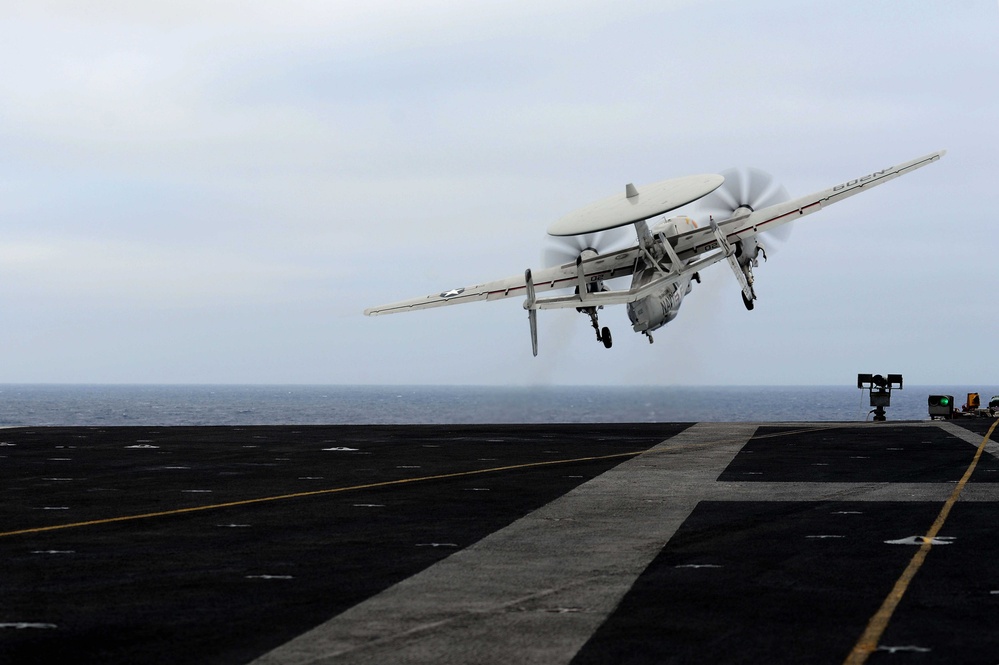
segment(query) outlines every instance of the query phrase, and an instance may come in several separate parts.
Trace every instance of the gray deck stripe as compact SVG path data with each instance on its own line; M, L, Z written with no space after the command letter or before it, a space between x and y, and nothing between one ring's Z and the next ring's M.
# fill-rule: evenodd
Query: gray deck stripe
M254 661L255 665L316 665L326 663L510 663L568 663L604 620L693 509L757 427L750 423L702 423L691 427L636 458L623 463L521 519Z
M969 443L977 449L985 435L972 432L964 428L947 421L933 421L937 426L954 436ZM994 440L990 440L986 445L983 451L995 457L999 457L999 444Z
M772 482L760 481L715 483L710 493L706 493L703 500L746 501L851 501L872 502L895 501L925 501L944 502L954 490L955 481L947 483L901 483L879 482L852 483L848 482ZM981 443L983 436L946 421L922 421L910 423L890 423L892 427L904 426L919 427L935 426L977 448ZM990 502L999 501L999 483L968 483L959 501L966 502ZM985 451L999 457L999 444L991 440L986 446ZM883 427L883 424L844 424L843 427Z
M870 502L915 502L919 501L944 502L954 490L955 482L894 483L888 482L771 482L761 481L739 482L719 482L703 495L703 500L742 502L757 501L847 501ZM999 501L999 482L993 483L969 483L959 499L963 502L990 502Z
M522 663L567 663L591 636L699 501L945 501L955 483L719 482L718 477L753 434L757 425L742 423L701 423L607 472L531 514L344 613L255 661L253 665L318 665L328 663L507 663L514 653ZM968 484L961 501L999 501L999 482ZM937 427L977 447L981 436L947 422L894 423L890 426ZM879 424L843 423L836 427L884 427ZM985 450L996 455L999 445L990 441ZM790 423L802 427L829 425L824 423Z

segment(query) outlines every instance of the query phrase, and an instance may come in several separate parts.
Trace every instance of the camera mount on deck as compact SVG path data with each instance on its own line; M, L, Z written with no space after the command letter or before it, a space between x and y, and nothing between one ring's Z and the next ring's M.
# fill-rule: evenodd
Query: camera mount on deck
M858 374L858 389L870 391L870 406L875 407L870 413L874 414L873 421L882 422L886 420L884 409L890 405L891 390L895 387L901 390L903 386L903 378L901 374L889 374L885 376L878 374Z

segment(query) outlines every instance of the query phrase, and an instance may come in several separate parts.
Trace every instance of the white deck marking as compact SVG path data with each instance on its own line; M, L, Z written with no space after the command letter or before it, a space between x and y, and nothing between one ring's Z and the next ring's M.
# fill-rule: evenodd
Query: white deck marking
M823 482L719 482L718 477L753 434L756 423L699 423L599 476L523 518L354 607L253 662L253 665L320 665L328 663L507 663L515 652L518 663L568 663L615 608L620 600L700 501L946 501L955 483ZM937 427L977 447L982 437L947 422L891 423L893 427ZM960 501L999 501L999 482L967 485ZM989 442L986 452L999 455L999 444ZM872 427L858 422L837 427ZM819 424L793 423L805 429Z
M258 659L256 664L385 663L509 663L513 651L519 663L568 663L610 613L755 430L756 425L709 423L694 425L635 459L628 460L519 520Z

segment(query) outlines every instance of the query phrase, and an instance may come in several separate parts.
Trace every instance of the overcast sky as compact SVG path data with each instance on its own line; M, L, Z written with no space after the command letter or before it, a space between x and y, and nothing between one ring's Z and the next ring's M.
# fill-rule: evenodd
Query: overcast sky
M996 189L999 185L999 9L995 0L905 3L886 0L718 2L550 2L169 0L164 2L36 0L3 4L0 22L0 383L661 384L851 384L858 372L902 373L909 384L995 383L999 369ZM527 318L519 298L367 319L365 307L517 274L542 264L546 225L574 209L622 190L623 185L752 165L772 173L797 197L939 149L949 150L944 160L805 218L756 275L757 307L748 313L725 263L707 269L674 322L655 333L655 345L631 331L624 306L604 309L600 321L614 331L614 348L599 346L586 318L572 311L540 312L540 357L532 358Z

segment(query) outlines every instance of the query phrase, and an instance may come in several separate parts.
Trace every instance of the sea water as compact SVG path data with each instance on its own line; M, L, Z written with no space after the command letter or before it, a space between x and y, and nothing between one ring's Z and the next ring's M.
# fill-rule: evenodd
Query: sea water
M0 426L82 425L87 426L160 425L370 424L572 423L615 422L863 421L871 419L868 393L853 386L719 387L647 386L643 387L551 386L494 387L486 386L101 385L7 385L0 385ZM928 420L927 399L929 394L953 394L956 404L963 404L968 392L980 392L983 407L999 390L997 386L909 386L892 392L888 421Z

